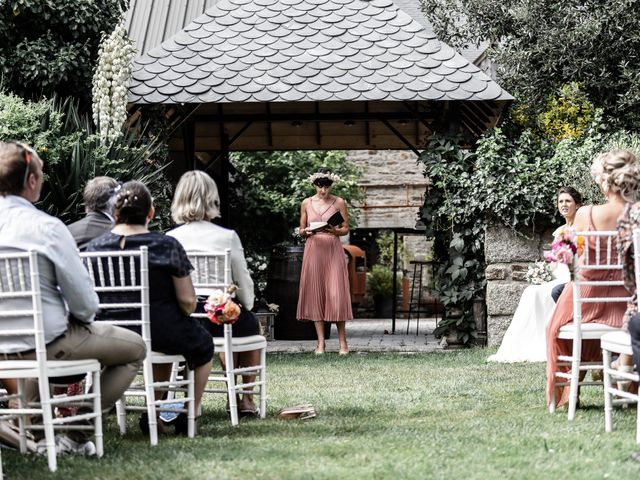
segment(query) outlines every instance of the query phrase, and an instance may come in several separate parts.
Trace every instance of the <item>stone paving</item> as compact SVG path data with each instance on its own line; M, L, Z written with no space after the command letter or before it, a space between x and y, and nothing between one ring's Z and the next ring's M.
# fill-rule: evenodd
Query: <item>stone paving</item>
M347 323L347 338L351 353L364 352L404 352L409 353L442 351L439 341L432 334L435 327L435 319L420 319L419 331L416 336L416 322L412 319L410 327L409 334L407 334L407 320L401 318L396 320L396 329L395 334L391 334L392 328L392 319L356 319ZM268 352L293 353L312 352L315 348L316 340L273 340L268 343ZM327 353L338 351L338 342L336 328L332 327L330 338L326 343L326 349Z

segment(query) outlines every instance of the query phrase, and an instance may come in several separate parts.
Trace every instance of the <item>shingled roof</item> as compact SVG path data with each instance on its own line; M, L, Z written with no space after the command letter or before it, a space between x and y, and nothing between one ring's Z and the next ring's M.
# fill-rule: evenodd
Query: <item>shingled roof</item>
M407 0L220 0L179 32L136 59L129 97L132 103L211 103L371 101L431 101L438 100L511 101L512 97L490 78L453 49L437 39L426 23L400 8Z

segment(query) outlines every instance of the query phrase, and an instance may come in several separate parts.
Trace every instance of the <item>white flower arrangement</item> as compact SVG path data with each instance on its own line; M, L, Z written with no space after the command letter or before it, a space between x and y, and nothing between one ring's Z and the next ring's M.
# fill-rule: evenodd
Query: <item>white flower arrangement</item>
M313 184L316 180L322 178L326 178L330 180L334 183L341 181L341 177L339 175L332 173L316 172L308 177L309 182Z
M529 265L526 275L526 280L530 283L534 285L540 285L547 282L553 280L553 277L551 265L549 263L542 261L537 261L533 265Z
M128 88L132 73L132 60L136 52L133 41L129 38L125 26L124 14L113 32L108 35L104 34L99 49L97 67L92 80L93 112L93 119L104 145L110 139L115 138L122 134L122 128L127 118L127 106Z
M266 276L268 265L268 259L266 255L255 253L246 257L247 266L252 278L253 279L258 290L263 291L266 287Z

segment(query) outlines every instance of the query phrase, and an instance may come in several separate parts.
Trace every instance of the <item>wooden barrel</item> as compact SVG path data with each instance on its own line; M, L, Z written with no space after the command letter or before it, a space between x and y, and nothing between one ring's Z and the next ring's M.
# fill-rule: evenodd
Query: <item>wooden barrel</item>
M303 246L274 247L270 260L268 272L266 295L268 301L279 305L279 312L275 320L275 340L313 340L317 338L313 322L301 322L296 319L300 277L304 250ZM325 324L325 337L329 339L330 324Z

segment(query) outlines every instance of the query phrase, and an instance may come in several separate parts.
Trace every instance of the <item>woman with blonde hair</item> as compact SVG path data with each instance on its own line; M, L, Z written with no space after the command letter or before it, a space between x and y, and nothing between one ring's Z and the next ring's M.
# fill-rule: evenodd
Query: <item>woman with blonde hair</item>
M576 214L574 225L575 231L609 231L616 230L617 220L623 212L626 204L633 201L637 195L638 181L640 177L640 164L632 152L625 150L613 150L595 157L591 169L591 174L607 201L602 205L589 205L580 208ZM558 300L557 307L547 327L547 403L550 405L554 397L559 407L568 402L569 387L554 387L555 372L559 370L568 371L567 367L557 367L557 359L559 355L571 355L572 345L570 341L557 339L557 335L561 327L573 321L573 284L569 282ZM585 303L582 307L582 323L599 323L618 328L622 326L626 305L622 303L601 303ZM584 286L582 292L585 297L624 297L628 294L623 286ZM591 269L580 272L582 281L597 280L622 280L622 271L617 269ZM582 361L597 361L602 359L599 341L585 340L582 344ZM615 246L607 253L607 242L601 242L599 256L605 260L610 254L609 262L615 264L617 252ZM584 249L590 258L596 258L596 243L592 237Z
M232 326L233 337L242 337L260 334L258 319L250 312L254 304L254 283L248 270L243 248L239 237L235 231L212 223L212 220L220 216L220 199L215 181L204 172L195 170L184 173L178 183L171 207L172 218L179 226L166 234L178 240L187 252L205 252L231 250L231 271L233 283L237 286L236 297L243 308L239 318ZM259 349L234 355L234 363L240 367L259 365L260 355ZM240 415L255 415L257 411L251 394L245 394L237 404ZM202 324L215 338L224 336L222 325L216 325L206 319ZM211 292L197 291L199 299L198 310L203 312L203 299ZM244 383L254 382L254 376L243 376ZM224 367L224 354L220 353L220 360Z

